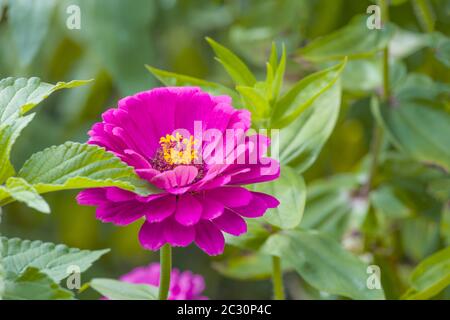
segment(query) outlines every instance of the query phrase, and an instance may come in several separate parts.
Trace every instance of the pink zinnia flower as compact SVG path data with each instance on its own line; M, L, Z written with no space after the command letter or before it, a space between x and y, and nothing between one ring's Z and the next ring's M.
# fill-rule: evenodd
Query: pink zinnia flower
M201 275L194 274L189 271L185 271L181 272L177 269L172 269L170 279L169 300L203 300L207 299L206 297L201 295L206 286L203 278ZM145 284L157 287L159 287L160 267L160 263L153 263L144 267L138 267L126 274L120 277L120 280L125 282L137 284Z
M145 197L114 187L88 189L81 192L77 198L79 204L97 206L96 217L102 221L122 225L126 225L145 216L145 221L139 232L139 239L143 247L152 250L157 250L166 243L184 247L194 242L209 255L222 254L225 242L222 232L237 236L246 232L245 218L254 218L262 216L268 208L277 207L279 203L273 196L250 191L240 185L259 183L276 179L279 175L279 163L275 160L264 156L270 140L262 135L246 136L250 123L250 113L246 110L237 110L232 107L230 96L213 96L197 88L185 87L168 87L150 90L119 100L118 108L107 110L103 115L103 121L95 124L89 132L90 138L88 142L105 148L133 167L138 175L162 191ZM223 134L223 140L217 137L217 133Z

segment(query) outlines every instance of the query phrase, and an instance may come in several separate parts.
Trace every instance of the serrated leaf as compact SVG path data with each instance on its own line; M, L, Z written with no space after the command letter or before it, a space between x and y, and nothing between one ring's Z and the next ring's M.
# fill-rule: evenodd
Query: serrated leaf
M450 246L435 253L420 263L414 270L411 275L411 288L403 298L406 299L428 299L436 295L450 285Z
M317 98L332 87L338 80L340 75L344 69L346 64L346 59L344 61L332 67L310 75L302 79L293 86L275 105L271 122L275 128L282 128L293 122L296 119L308 108L312 105Z
M246 86L252 86L256 83L256 79L244 62L228 49L210 38L206 38L206 39L214 51L217 57L217 59L224 67L228 73L237 85Z
M10 161L10 155L13 145L23 129L27 126L29 122L33 119L34 115L32 114L27 116L19 118L13 122L0 124L0 146L1 144L0 153L0 184L2 184L6 179L15 174L15 170Z
M27 183L24 179L20 178L10 177L6 182L6 186L0 186L0 199L6 199L4 198L10 197L17 201L25 203L28 206L38 211L45 213L50 213L50 209L47 203L37 192L34 187Z
M158 293L158 288L148 285L140 284L133 284L116 280L110 279L101 278L97 278L90 281L90 286L104 296L112 300L156 300Z
M283 165L280 171L280 177L276 180L269 182L255 185L255 190L261 192L269 194L275 197L280 201L280 205L276 208L267 211L263 218L268 223L282 229L292 229L299 225L302 218L305 205L306 195L306 187L303 177L297 174L293 169Z
M35 154L27 161L19 172L18 176L29 182L40 193L70 189L78 189L98 187L114 186L141 194L142 195L147 195L157 190L144 181L138 178L133 169L112 154L97 146L70 142L66 142L65 144L48 148Z
M336 123L339 111L341 100L341 88L340 83L338 80L333 86L321 94L304 113L288 126L280 130L280 160L282 164L288 165L293 168L299 173L303 172L312 165L329 137Z
M109 252L109 249L90 251L92 250L82 250L75 248L70 248L61 244L46 243L39 240L36 241L24 240L17 238L10 238L2 237L0 240L2 243L2 249L1 254L3 261L3 265L7 273L8 278L15 278L22 274L27 268L32 267L39 269L39 271L47 275L57 283L68 276L67 267L75 265L80 269L80 272L87 270L93 263L106 253Z
M316 231L298 231L286 231L271 236L267 241L262 249L264 253L275 255L280 257L292 266L299 274L303 278L312 286L319 290L355 299L384 299L384 295L383 290L376 289L372 290L367 287L367 280L369 276L367 272L367 265L358 258L343 249L335 240Z
M75 80L68 82L59 82L55 85L43 82L39 78L33 77L28 79L26 78L14 78L11 77L0 80L0 123L2 123L13 120L34 108L34 107L56 91L61 89L77 87L86 84L92 80Z
M8 24L22 65L27 66L31 63L33 59L39 50L46 36L52 19L52 15L57 1L53 0L27 1L29 0L15 0L9 2L8 9Z
M72 292L61 287L52 279L38 269L33 267L28 267L19 277L12 279L7 279L5 289L4 298L14 300L60 300L73 299L73 294Z
M345 27L327 35L316 39L311 42L305 47L298 50L298 56L303 59L314 62L318 62L330 60L339 60L346 56L350 59L367 57L380 50L384 49L394 35L395 31L395 27L391 24L386 24L380 29L369 29L366 24L367 16L357 16Z

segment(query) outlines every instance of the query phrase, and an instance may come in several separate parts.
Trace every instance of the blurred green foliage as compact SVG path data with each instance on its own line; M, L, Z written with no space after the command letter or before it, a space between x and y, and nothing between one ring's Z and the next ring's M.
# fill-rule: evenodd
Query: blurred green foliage
M49 83L74 79L96 79L91 85L56 94L49 98L30 126L23 131L13 152L13 163L18 168L34 152L67 140L85 142L87 131L105 109L114 105L120 97L161 85L146 69L146 65L219 83L233 88L233 82L214 59L205 37L215 39L243 58L258 79L264 79L273 41L279 49L283 43L287 53L283 91L311 73L334 65L345 56L352 58L347 63L340 82L343 92L341 106L332 137L323 131L305 137L325 144L315 163L295 168L305 176L307 191L306 207L300 226L288 236L303 233L310 245L311 259L322 259L311 254L318 250L329 250L345 263L353 259L314 234L306 229L320 230L341 243L347 250L367 258L381 267L386 298L399 298L410 288L406 297L426 297L436 286L427 287L427 274L411 273L415 266L437 251L450 245L449 159L450 113L450 0L429 0L431 16L427 16L416 1L392 1L389 17L397 30L385 38L358 42L360 29L353 26L365 23L366 8L374 1L328 0L215 0L154 0L59 0L0 0L0 78L11 76L37 76ZM5 207L1 227L3 235L54 242L85 249L112 248L83 278L97 276L115 278L135 267L157 259L157 255L141 249L136 238L138 224L118 228L95 220L93 208L77 206L75 200L76 191L45 195L52 209L52 216L39 215L29 208L17 203ZM228 246L225 256L211 259L193 247L175 250L174 265L181 269L190 269L205 276L207 287L205 294L211 298L256 299L272 297L265 258L254 254L243 260L240 250ZM288 293L291 298L334 298L338 297L314 289L312 285L337 295L339 290L330 289L321 274L327 274L326 267L317 271L316 278L301 278L292 271L296 261L287 261ZM362 193L370 167L370 150L375 124L384 128L379 165L370 195ZM383 92L382 62L378 52L387 42L391 48L390 80L394 99L390 103L408 108L390 108L373 94ZM81 30L70 30L66 25L67 7L74 4L81 8ZM243 77L239 93L244 94L249 91L245 72L237 75ZM286 146L284 157L290 165L296 165ZM423 269L437 259L432 256L418 267ZM86 291L81 298L96 298L94 291ZM278 250L296 250L283 247L283 239L277 239ZM447 288L437 298L450 298L450 292ZM449 264L437 268L450 274ZM255 273L242 276L242 271L250 269ZM331 111L334 106L324 103ZM242 282L249 278L260 280Z

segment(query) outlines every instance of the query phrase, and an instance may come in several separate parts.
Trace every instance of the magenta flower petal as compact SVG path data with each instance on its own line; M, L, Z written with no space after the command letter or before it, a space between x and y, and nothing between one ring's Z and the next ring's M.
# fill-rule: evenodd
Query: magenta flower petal
M247 226L245 220L240 216L232 211L227 209L223 213L222 215L212 221L218 228L225 232L235 236L239 236L247 231Z
M145 212L145 207L137 201L127 201L125 202L106 202L101 204L97 207L96 214L96 218L100 220L105 222L109 222L113 223L117 225L127 225L131 223L144 216Z
M225 244L225 240L223 235L221 231L212 223L208 221L203 220L196 225L196 232L195 243L204 251L208 254L214 256L212 255L217 255L222 253L224 249Z
M251 192L244 188L240 187L220 187L222 188L217 188L207 192L207 196L217 201L219 201L228 207L238 207L246 205L251 201L252 197Z
M145 215L148 222L160 222L174 213L176 208L176 197L172 195L169 195L150 201L146 207Z
M233 211L244 217L249 218L256 218L262 216L266 212L268 208L274 208L278 206L279 202L274 198L268 195L262 193L252 192L252 198L249 204L245 206L237 207L233 208Z
M164 234L164 222L156 222L152 223L148 222L144 222L139 232L138 238L142 246L150 250L159 250L166 242Z
M90 189L87 189L80 192L77 196L77 202L82 205L93 206L95 206L107 201L106 196L106 189L104 188L94 188Z
M166 222L164 228L164 236L167 242L174 246L186 246L190 244L194 241L195 237L195 226L186 226L182 225L175 221L171 219L171 220Z
M113 187L109 188L106 188L106 198L110 201L116 202L131 201L135 199L137 195L133 193L128 191Z
M188 226L196 224L200 220L202 213L202 206L200 202L193 196L189 194L179 195L179 198L177 202L177 206L175 216L176 221L183 225Z
M182 187L187 185L191 183L196 178L198 174L198 170L196 167L192 166L179 166L174 169L177 185L177 187Z
M218 217L223 213L224 209L224 205L220 202L207 197L203 197L198 200L202 203L203 210L202 211L202 219L209 220L210 220L214 219Z
M252 192L253 199L254 197L259 198L259 199L264 201L266 204L268 208L275 208L279 206L280 202L274 197L270 195L264 193L256 192Z

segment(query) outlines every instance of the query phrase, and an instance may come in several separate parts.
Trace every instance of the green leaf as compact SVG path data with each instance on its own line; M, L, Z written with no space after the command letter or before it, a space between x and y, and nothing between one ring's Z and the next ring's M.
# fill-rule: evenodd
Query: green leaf
M197 86L212 94L219 95L228 95L232 97L234 101L238 100L238 95L232 90L220 84L213 82L207 81L193 77L179 74L159 69L146 65L146 68L162 83L166 86Z
M270 235L270 226L266 226L261 219L249 219L246 221L247 225L247 232L242 235L238 237L225 234L226 243L237 247L243 249L255 251L259 249L261 246L267 239Z
M217 57L216 59L222 64L228 73L237 85L246 86L252 86L256 83L256 79L252 73L242 60L240 59L233 53L231 51L210 38L206 38L206 39L214 51Z
M109 252L109 249L90 251L91 250L82 250L75 248L70 248L61 244L46 243L38 240L36 241L24 240L16 238L9 239L2 236L0 239L2 246L1 256L3 260L3 265L6 271L8 278L12 278L19 277L27 268L32 267L39 269L39 271L47 275L57 283L68 276L67 267L74 265L80 268L80 272L87 270L93 263L106 253Z
M23 129L24 129L33 118L34 114L33 114L20 118L11 123L6 123L0 124L0 146L1 144L0 153L0 184L4 182L6 179L15 174L15 170L13 166L10 161L10 155L13 145Z
M359 203L352 199L352 195L359 187L359 181L357 176L353 174L339 174L328 178L314 181L308 184L306 206L304 214L300 226L303 229L314 229L332 236L337 239L341 239L352 220L361 220L360 216Z
M367 281L370 274L367 273L367 265L358 258L343 249L335 240L316 231L299 231L286 231L271 236L267 241L262 249L266 253L278 256L291 265L305 281L317 289L322 291L355 299L384 299L384 294L382 289L376 289L371 290L367 286Z
M270 97L272 101L277 101L283 84L284 75L286 66L286 49L283 44L282 50L282 54L279 63L278 60L275 42L272 45L272 49L268 65L268 79L272 78L270 87L271 91ZM273 76L269 76L269 73L273 73L274 72Z
M391 24L385 24L382 29L369 29L366 24L367 16L357 16L346 26L334 32L322 37L315 39L305 47L298 50L298 55L303 59L314 62L318 62L330 60L339 60L346 56L352 59L366 57L370 56L376 52L385 48L395 33L395 27Z
M450 203L446 204L448 205L445 205L442 211L441 219L440 224L440 233L442 238L443 238L445 245L450 246Z
M428 299L436 295L450 285L450 247L448 247L435 253L420 263L414 270L411 275L410 282L411 280L411 289L405 294L404 299Z
M27 161L19 172L19 176L29 182L40 193L70 189L78 189L98 187L114 186L141 194L146 195L156 190L144 181L138 178L133 169L112 154L97 146L70 142L66 142L65 144L48 148L35 154Z
M429 182L428 190L433 196L442 201L445 201L450 199L450 177L445 177L447 178L438 178L433 180Z
M450 68L450 38L441 33L436 32L430 35L429 44L432 49L433 47L433 50L436 56L437 60L438 60L447 67Z
M378 189L371 191L370 196L370 200L375 209L387 217L392 218L405 218L412 215L410 208L402 201L396 193L396 190L392 186L386 185L381 185Z
M5 282L6 272L3 265L3 258L1 254L0 257L0 300L2 300L5 290ZM1 240L0 243L0 252L3 252L3 244ZM2 214L2 209L0 206L0 222L1 224ZM1 10L1 5L0 8ZM0 235L1 237L1 232Z
M272 274L272 257L267 255L259 254L250 254L241 256L228 258L225 262L218 262L213 264L214 269L221 273L223 275L230 278L240 280L261 280L270 278ZM286 271L289 268L282 268Z
M33 267L28 267L19 277L12 279L7 279L5 289L4 298L14 300L54 300L73 299L73 294L60 286L52 279L38 269Z
M282 229L292 229L299 225L302 218L305 205L306 195L306 187L303 177L299 175L291 168L287 166L282 166L279 178L271 182L255 185L255 190L261 192L269 194L275 197L280 201L280 205L276 208L267 211L263 218L268 223Z
M262 118L268 115L270 111L270 107L268 101L264 96L257 88L245 86L237 86L236 89L241 95L244 101L244 106L252 112L252 116L257 119Z
M280 134L280 160L282 164L286 164L292 167L299 173L303 172L312 165L319 154L323 146L329 137L336 123L339 111L341 100L341 88L340 83L338 80L334 85L317 97L309 108L299 117L287 127L281 129Z
M424 163L431 164L444 168L448 172L450 169L450 141L448 138L450 135L450 115L446 112L423 106L413 102L401 102L399 106L381 105L375 102L372 105L372 110L377 120L386 130L392 142L401 150L413 158Z
M274 128L282 128L293 122L296 119L309 107L313 104L316 99L322 94L331 88L338 80L340 75L344 69L346 64L346 59L344 61L330 68L310 75L302 79L298 82L276 103L271 123L272 122Z
M47 203L37 192L34 187L27 183L24 179L20 178L10 177L6 182L6 186L0 186L0 199L10 197L17 201L22 202L34 209L41 212L46 213L50 213L50 209Z
M57 90L77 87L88 83L92 80L75 80L68 82L59 82L55 85L46 83L35 77L29 78L14 78L11 77L0 80L0 124L15 119L34 108L37 105Z
M33 59L39 50L47 34L52 18L55 6L58 1L52 0L29 1L27 0L15 0L9 2L8 9L8 23L22 65L27 66L31 63Z
M112 300L156 300L158 293L158 288L148 285L140 284L133 284L116 280L110 279L101 278L97 278L90 281L90 286L104 296Z

